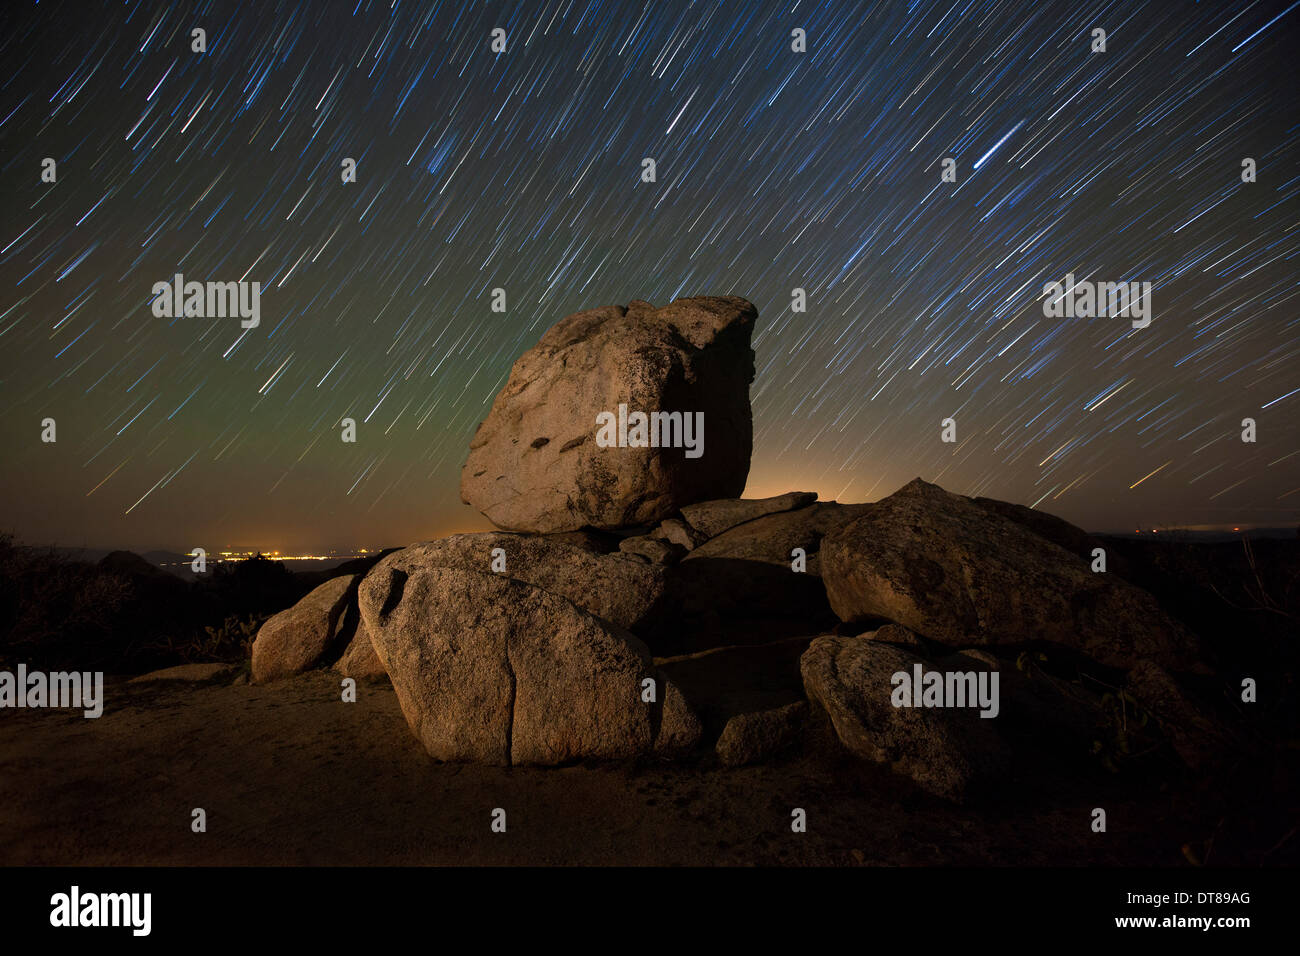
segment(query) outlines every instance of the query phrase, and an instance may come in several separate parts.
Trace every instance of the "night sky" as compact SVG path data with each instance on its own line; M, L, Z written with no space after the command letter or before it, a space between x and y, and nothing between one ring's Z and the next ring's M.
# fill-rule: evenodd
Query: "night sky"
M28 543L100 547L310 548L392 545L488 525L458 498L458 477L471 437L516 358L559 318L585 307L704 294L745 296L757 305L754 457L747 495L811 489L841 501L876 500L918 475L956 491L1033 504L1096 531L1172 525L1288 525L1300 522L1300 112L1295 108L1300 3L661 2L431 3L10 3L0 12L0 166L4 192L0 260L0 526ZM261 282L261 326L244 330L238 318L155 318L150 289L180 271L187 279ZM1045 318L1042 287L1072 272L1080 279L1153 283L1152 325L1134 330L1127 318ZM356 444L339 441L342 418L359 423ZM957 443L939 441L943 418L957 420ZM1242 418L1258 421L1258 442L1241 441ZM206 30L207 53L191 52L191 29ZM641 182L643 157L656 159L657 183ZM956 159L957 183L941 183L943 158ZM791 312L793 288L807 290L807 313ZM57 182L41 182L43 158L57 160ZM43 418L57 420L57 442L41 442ZM344 158L357 160L356 183L340 182ZM491 311L493 287L506 289L507 312ZM1106 53L1090 51L1095 27L1106 29ZM791 51L793 29L806 30L807 53ZM1257 182L1241 182L1245 157L1257 161ZM505 53L490 49L495 27L507 30Z

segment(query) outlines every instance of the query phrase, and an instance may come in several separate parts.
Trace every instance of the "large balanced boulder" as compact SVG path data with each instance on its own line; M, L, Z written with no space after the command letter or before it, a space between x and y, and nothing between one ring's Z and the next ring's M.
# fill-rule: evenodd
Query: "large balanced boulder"
M807 698L825 709L841 742L853 753L913 779L922 789L959 803L993 783L1010 768L1010 751L995 727L997 716L983 717L978 707L894 706L895 674L913 675L918 664L924 672L935 670L906 628L891 625L858 637L823 636L813 641L800 661Z
M1130 670L1138 660L1149 660L1174 671L1200 668L1195 637L1164 613L1151 595L1108 573L1091 571L1088 555L1073 554L1025 526L978 503L917 479L887 498L866 507L863 515L826 535L821 548L821 569L831 606L843 622L893 621L946 646L963 647L1046 642L1068 647L1108 666Z
M324 662L339 650L338 645L349 638L345 631L346 611L361 575L342 575L331 579L313 590L292 607L273 616L264 623L256 635L252 649L252 675L255 682L262 682L299 673Z
M444 761L553 765L580 758L623 758L645 753L677 754L696 744L702 728L678 690L655 670L646 646L630 633L579 608L568 599L503 575L456 568L419 567L409 572L382 562L362 582L359 593L361 612L375 650L389 676L409 726L431 756ZM654 681L654 702L646 702L646 680Z
M461 478L461 497L503 530L551 532L582 528L614 529L653 524L691 503L740 496L747 479L753 440L749 388L755 372L750 339L757 311L744 298L698 297L679 300L658 309L644 301L583 311L561 320L515 363L508 380L473 438ZM656 417L638 431L636 413Z

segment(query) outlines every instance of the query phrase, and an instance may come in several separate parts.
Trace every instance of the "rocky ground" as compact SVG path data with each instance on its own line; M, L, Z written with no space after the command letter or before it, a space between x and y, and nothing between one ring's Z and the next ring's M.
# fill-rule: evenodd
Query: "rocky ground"
M926 794L883 768L809 745L763 765L727 769L711 759L682 763L642 760L536 768L434 763L410 733L387 681L362 681L356 704L341 703L337 676L320 670L264 685L250 685L230 670L212 681L108 682L109 707L98 721L51 710L10 712L0 724L0 864L217 864L488 864L739 865L1188 864L1181 847L1215 838L1210 864L1286 862L1287 848L1265 855L1286 831L1286 809L1265 795L1287 789L1279 779L1236 796L1190 779L1143 781L1101 772L1081 777L1043 766L1020 767L988 801L959 807ZM1090 833L1087 813L1098 803L1110 809L1109 833ZM793 834L788 823L793 806L808 810L808 832ZM490 833L489 815L496 806L507 809L507 834ZM190 832L191 809L208 811L207 833Z

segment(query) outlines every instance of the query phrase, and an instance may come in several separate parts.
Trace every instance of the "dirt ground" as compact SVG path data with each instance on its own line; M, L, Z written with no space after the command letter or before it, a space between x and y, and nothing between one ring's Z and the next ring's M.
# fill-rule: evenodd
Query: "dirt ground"
M628 865L1115 864L1186 865L1180 847L1225 829L1216 809L1172 791L1133 788L1117 780L1066 781L1031 773L980 804L957 808L927 796L882 769L808 748L763 766L724 770L710 756L685 765L646 762L539 769L439 764L428 758L411 735L387 680L360 684L357 703L343 703L337 674L316 672L262 686L221 681L130 683L109 678L104 716L93 721L67 710L6 710L0 714L0 865L234 864ZM1092 807L1108 808L1108 833L1090 832ZM507 833L492 833L489 819L495 807L507 810ZM191 832L191 811L198 806L207 812L207 833ZM807 810L807 833L791 832L791 810ZM1251 862L1248 854L1238 861L1224 848L1218 862Z

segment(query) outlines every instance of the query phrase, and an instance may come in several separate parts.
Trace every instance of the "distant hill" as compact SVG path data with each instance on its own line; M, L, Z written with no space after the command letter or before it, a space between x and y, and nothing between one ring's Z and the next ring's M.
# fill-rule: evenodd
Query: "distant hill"
M1244 537L1252 540L1275 539L1295 539L1300 536L1300 528L1292 527L1274 527L1244 529L1240 531L1224 530L1205 530L1172 528L1140 531L1114 531L1097 533L1107 537L1123 539L1150 539L1157 540L1164 538L1184 541L1191 543L1215 543L1241 540Z
M138 573L143 569L122 556L129 555L189 583L200 579L191 569L193 558L190 554L158 549L143 552L55 546L47 549L63 560L97 565L113 556L114 569L126 573ZM286 560L271 558L280 562L289 570L313 580L324 580L337 574L354 573L373 564L378 555L390 553L392 548L360 556L342 555L335 559ZM208 552L209 567L225 563L214 558L213 552Z
M148 578L168 577L167 572L146 558L131 551L112 551L96 563L99 568L112 573L135 577Z

